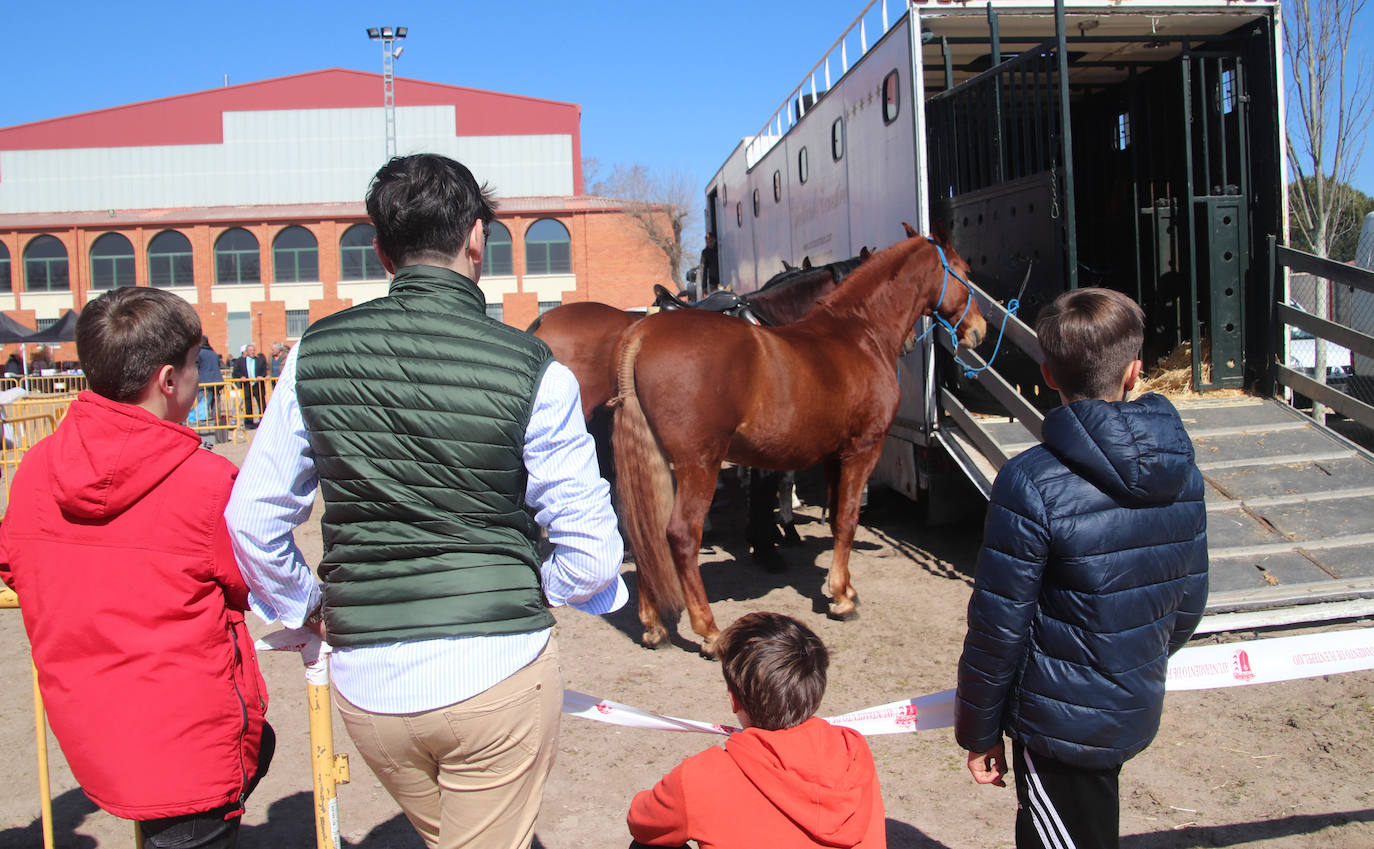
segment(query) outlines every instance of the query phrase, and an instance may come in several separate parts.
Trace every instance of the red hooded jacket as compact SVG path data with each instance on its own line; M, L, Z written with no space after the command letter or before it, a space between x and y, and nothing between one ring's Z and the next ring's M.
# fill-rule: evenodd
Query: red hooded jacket
M242 611L247 608L247 589L233 554L223 514L237 470L229 460L201 449L199 436L187 427L158 419L144 409L82 391L55 433L29 450L15 476L0 534L0 577L17 591L50 724L77 781L100 807L119 817L147 821L241 803L244 787L256 769L267 697Z
M730 737L724 749L713 747L687 759L653 787L634 796L627 820L632 836L642 843L678 846L695 839L701 849L732 849L767 846L771 849L812 849L818 847L877 849L887 846L884 810L872 755L862 735L850 729L833 726L817 717L793 728L774 731L749 728Z

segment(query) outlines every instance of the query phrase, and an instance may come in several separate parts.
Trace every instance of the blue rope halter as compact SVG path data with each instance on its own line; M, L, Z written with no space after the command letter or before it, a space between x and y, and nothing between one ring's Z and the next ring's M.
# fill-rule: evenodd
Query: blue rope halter
M943 248L933 240L927 239L936 249L945 272L942 281L940 296L932 310L933 323L917 337L918 343L938 325L946 329L949 334L955 363L962 367L966 378L973 378L981 372L990 369L1000 350L1008 318L1019 309L1019 296L1010 300L1003 318L993 353L982 367L974 368L960 360L957 353L959 344L956 328L958 324L962 323L973 303L972 288L968 281L959 276L949 265ZM950 275L965 285L967 295L966 306L957 323L951 323L938 312L943 300ZM1026 281L1022 281L1023 292Z

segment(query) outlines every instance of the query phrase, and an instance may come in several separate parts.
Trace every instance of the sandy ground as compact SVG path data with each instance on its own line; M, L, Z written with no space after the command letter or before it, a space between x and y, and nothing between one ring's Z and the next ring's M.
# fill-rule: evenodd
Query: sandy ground
M1175 694L1168 697L1161 732L1152 748L1126 765L1121 778L1123 846L1129 849L1179 849L1220 846L1368 849L1374 845L1374 672L1277 684ZM824 618L821 594L830 538L814 506L802 508L803 547L786 549L788 571L768 574L750 566L731 525L731 507L723 503L701 562L716 616L721 625L750 610L771 609L799 617L819 633L833 652L829 687L821 713L832 715L952 687L980 529L978 516L961 525L925 530L912 521L909 503L875 499L858 534L853 569L863 603L858 621L837 624ZM546 796L534 846L552 849L629 845L623 815L634 792L649 786L680 759L720 740L708 735L638 731L567 717L562 726L560 753ZM884 793L889 846L958 849L1011 847L1015 805L1013 790L974 786L950 730L872 738ZM732 722L717 664L699 657L685 618L675 646L651 653L635 643L639 628L632 609L602 618L559 610L559 639L566 687L661 713L719 722ZM249 804L240 843L246 849L311 846L314 841L303 678L298 656L264 652L261 663L271 691L270 719L280 736L276 762ZM18 612L0 613L0 772L0 849L41 846L28 652ZM336 747L352 757L353 782L339 788L339 816L344 845L377 849L423 846L357 754L336 718ZM133 827L96 809L76 787L55 743L50 743L58 847L131 846ZM299 535L307 553L320 551L318 525L310 524ZM241 461L244 446L226 446L222 453ZM633 565L625 571L633 592Z

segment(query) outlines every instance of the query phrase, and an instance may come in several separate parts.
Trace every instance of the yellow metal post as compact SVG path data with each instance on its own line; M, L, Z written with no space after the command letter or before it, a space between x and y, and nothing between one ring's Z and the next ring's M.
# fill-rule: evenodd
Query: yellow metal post
M49 766L48 757L46 720L41 693L39 689L37 671L33 668L34 711L37 741L37 750L43 843L44 849L53 849L54 843Z
M328 684L307 683L307 695L314 790L317 845L318 849L340 849L336 785L349 783L350 777L346 754L335 755L333 745L330 688Z

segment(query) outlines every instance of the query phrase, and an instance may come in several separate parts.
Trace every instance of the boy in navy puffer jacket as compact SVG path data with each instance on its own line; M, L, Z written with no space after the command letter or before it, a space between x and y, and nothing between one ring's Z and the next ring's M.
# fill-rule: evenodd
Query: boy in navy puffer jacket
M1005 786L1004 731L1012 740L1018 802L1016 847L1118 847L1118 778L1122 763L1146 748L1159 728L1169 655L1186 642L1198 624L1206 602L1208 569L1203 479L1195 463L1192 444L1174 407L1159 394L1124 401L1140 374L1144 316L1137 303L1115 291L1087 287L1062 294L1038 317L1037 330L1044 355L1043 376L1065 402L1045 417L1042 443L1004 464L992 490L958 675L956 733L976 782Z

